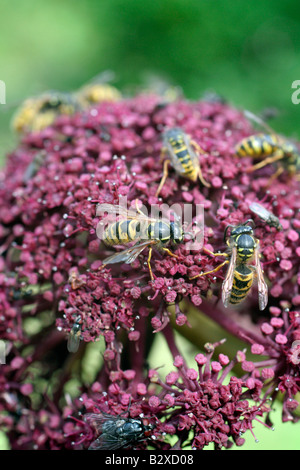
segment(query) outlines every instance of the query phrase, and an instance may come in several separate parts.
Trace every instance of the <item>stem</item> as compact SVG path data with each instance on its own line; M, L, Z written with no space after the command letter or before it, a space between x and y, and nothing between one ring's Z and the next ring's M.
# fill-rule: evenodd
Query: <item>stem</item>
M136 322L136 330L140 332L140 336L137 342L129 341L129 347L132 367L136 374L134 381L137 383L144 381L144 376L143 372L145 364L146 358L146 346L147 326L147 322L146 318L142 318Z
M218 308L204 299L201 305L201 310L204 314L213 319L216 323L220 325L226 330L230 333L243 341L245 341L250 344L256 343L261 344L265 346L266 350L270 351L271 346L267 340L262 336L247 330L243 327L234 321L233 319L226 315L222 308ZM276 352L273 347L273 352Z
M178 355L182 357L182 356L177 347L175 343L173 331L169 323L162 331L162 332L164 335L168 345L171 353L174 359Z

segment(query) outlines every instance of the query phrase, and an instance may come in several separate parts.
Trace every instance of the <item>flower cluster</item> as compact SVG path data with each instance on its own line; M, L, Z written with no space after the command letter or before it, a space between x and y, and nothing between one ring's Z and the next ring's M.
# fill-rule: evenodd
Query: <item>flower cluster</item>
M246 172L252 163L251 157L239 158L235 156L235 144L255 131L242 112L218 101L190 102L182 99L167 103L160 96L148 94L112 102L103 102L71 116L61 115L49 128L24 135L17 149L8 156L6 167L0 172L0 337L7 345L6 365L0 368L0 407L8 412L3 419L13 448L85 448L96 436L79 414L94 409L114 415L126 412L130 400L130 417L143 415L152 420L157 446L164 449L164 433L178 435L177 448L185 443L190 429L194 432L192 447L202 448L212 441L217 447L228 446L231 438L238 444L242 443L241 433L252 428L252 421L267 413L266 399L284 393L283 420L297 419L295 397L300 388L298 355L299 342L299 257L300 200L298 180L286 171L270 184L275 166L269 165L254 173ZM120 196L127 197L128 207L134 208L137 201L148 208L155 204L203 205L205 218L203 237L205 250L190 250L187 241L170 248L177 257L153 249L151 263L154 279L149 276L147 247L132 264L103 265L103 260L116 250L103 244L97 235L97 228L102 219L97 214L97 204L119 205ZM147 354L146 335L170 329L171 304L178 328L188 323L188 309L182 307L182 302L193 305L250 345L252 353L265 356L259 363L248 361L239 353L234 361L241 363L244 377L233 377L226 386L222 381L234 364L221 354L218 361L212 361L210 356L197 355L198 371L179 366L179 353L175 362L178 372L170 374L164 383L156 379L162 393L145 384L143 369ZM261 261L269 290L269 310L258 314L257 288L253 288L239 309L224 309L218 302L224 270L193 279L197 274L215 269L220 260L207 252L225 251L224 232L226 226L240 224L252 217L256 223L255 236L260 242ZM62 406L61 397L71 374L66 339L76 322L80 324L81 353L88 343L104 338L105 349L95 385L82 396L84 407L77 398ZM162 177L161 134L165 128L180 127L205 151L199 157L203 175L210 187L185 179L172 168L158 198L156 192ZM268 225L249 210L253 201L261 203L279 218L283 231ZM122 372L120 339L129 351L132 363ZM132 379L133 384L117 391L119 382ZM51 394L45 396L43 388L51 376ZM78 416L75 421L65 419L72 413ZM136 448L144 448L146 441L138 444ZM252 405L247 401L248 397L256 402Z

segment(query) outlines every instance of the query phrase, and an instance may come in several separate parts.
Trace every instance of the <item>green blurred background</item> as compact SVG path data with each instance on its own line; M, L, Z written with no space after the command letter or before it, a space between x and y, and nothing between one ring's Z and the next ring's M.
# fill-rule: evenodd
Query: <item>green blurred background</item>
M182 88L188 98L197 99L207 90L213 90L226 98L234 105L257 112L267 107L278 107L279 115L272 124L277 130L290 136L299 137L300 107L291 103L292 82L300 78L300 6L298 0L242 0L120 0L54 0L50 2L34 0L1 0L0 29L1 33L0 54L1 60L0 77L6 84L6 106L0 104L0 147L1 151L11 148L13 137L9 128L10 117L16 105L26 97L50 89L68 90L75 89L103 70L110 69L116 73L116 84L123 90L133 90L136 85L142 84L148 74L155 74Z
M50 2L34 0L0 0L1 9L0 24L1 37L0 48L0 79L6 83L6 105L0 105L0 162L4 162L5 154L14 147L16 140L9 127L10 119L17 106L24 98L52 89L67 91L76 89L103 70L113 70L116 76L115 84L119 89L129 93L146 82L147 77L154 75L181 87L186 97L199 100L205 91L213 91L226 98L232 105L259 113L266 108L276 108L279 114L271 123L275 130L296 138L300 138L300 106L291 102L293 81L300 79L300 5L298 0L163 0L55 0ZM246 449L300 449L298 426L289 424L277 425L275 433L259 429L260 445L250 438Z

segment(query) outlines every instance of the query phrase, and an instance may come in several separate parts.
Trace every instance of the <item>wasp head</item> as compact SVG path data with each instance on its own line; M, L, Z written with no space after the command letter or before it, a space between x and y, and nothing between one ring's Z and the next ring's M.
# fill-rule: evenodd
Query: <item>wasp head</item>
M225 228L224 237L224 241L226 241L227 234L229 228L232 228L230 235L230 237L235 238L240 235L245 234L249 234L247 235L253 236L254 232L254 222L252 219L248 219L245 223L235 226L231 225L229 225ZM248 225L251 223L253 226Z

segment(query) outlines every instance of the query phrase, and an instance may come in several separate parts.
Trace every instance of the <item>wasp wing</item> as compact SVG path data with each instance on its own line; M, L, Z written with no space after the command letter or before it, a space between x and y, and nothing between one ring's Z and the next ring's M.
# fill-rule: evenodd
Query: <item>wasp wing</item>
M111 70L104 70L92 78L88 83L89 84L96 84L107 83L113 81L115 78L115 72Z
M132 219L137 220L148 222L155 222L158 220L149 217L139 209L135 210L131 209L127 209L126 207L120 205L116 205L104 203L97 205L96 214L97 216L104 215L104 213L112 214L121 216L122 218L132 220Z
M244 112L244 116L249 120L256 123L257 124L262 128L264 128L265 131L270 134L276 134L276 132L260 117L256 115L250 111L249 110L245 110Z
M258 281L258 289L259 305L259 309L263 311L266 307L268 302L268 288L264 278L259 257L259 250L258 247L255 251L255 265Z
M110 264L114 264L122 262L127 264L131 264L147 246L157 243L156 242L155 240L147 240L145 241L137 244L127 249L113 255L103 260L103 264L105 265Z
M235 246L234 248L233 246L231 256L228 269L224 280L222 286L222 298L224 306L227 307L231 296L231 294L233 283L234 273L236 265L237 254L237 250Z
M102 215L107 212L109 214L119 215L125 218L129 219L133 219L137 218L138 214L137 212L126 208L126 207L119 205L115 205L106 203L102 203L97 205L96 214L97 216Z

